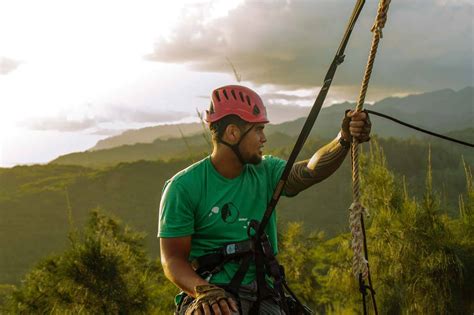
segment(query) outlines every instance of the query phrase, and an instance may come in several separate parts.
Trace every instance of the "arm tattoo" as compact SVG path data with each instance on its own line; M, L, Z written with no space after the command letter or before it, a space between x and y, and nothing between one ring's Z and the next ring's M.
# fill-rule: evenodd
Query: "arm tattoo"
M294 164L287 180L285 187L285 193L289 196L293 196L314 184L322 181L327 178L337 170L342 163L349 150L341 146L337 138L317 151L310 160L301 161Z

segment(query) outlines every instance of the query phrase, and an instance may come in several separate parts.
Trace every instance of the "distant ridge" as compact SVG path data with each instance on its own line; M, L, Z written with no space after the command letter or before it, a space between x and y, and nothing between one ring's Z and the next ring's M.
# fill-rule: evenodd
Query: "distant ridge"
M99 144L92 150L67 154L54 159L51 163L56 164L66 164L93 167L111 166L121 162L131 162L141 160L173 159L180 156L199 155L205 154L211 150L204 137L202 125L198 123L188 124L167 125L128 131L120 136L109 138ZM452 132L457 132L459 140L471 141L474 122L474 87L469 87L456 92L448 89L415 95L410 95L402 98L390 97L367 107L375 111L381 112L412 124L438 133L447 135ZM323 108L310 136L314 139L331 139L337 135L344 112L347 108L354 108L354 104L346 102ZM292 144L299 133L305 121L305 117L275 125L269 124L266 129L268 140L266 148ZM373 123L373 134L382 137L406 138L411 137L433 141L436 139L374 115L370 117ZM126 140L128 144L123 144Z
M399 118L426 128L435 128L440 132L445 132L464 129L474 126L474 87L467 87L457 91L450 89L445 89L402 97L388 97L370 106L374 110ZM88 151L94 151L139 143L151 143L157 139L164 140L181 137L181 133L186 136L192 136L203 132L201 123L186 123L184 124L170 124L125 131L121 134L101 140ZM279 125L268 125L269 133L275 130L292 135L298 134L310 108L295 105L281 106L269 105L268 110L271 121ZM323 108L313 132L321 137L331 137L338 128L335 123L346 109L355 107L353 103L345 102ZM375 116L373 119L376 123L374 127L376 133L382 136L395 136L404 137L416 135L413 131L400 127ZM286 117L286 122L282 122L282 117Z
M98 141L96 145L88 150L93 151L107 149L124 145L131 145L137 143L151 143L157 139L166 140L170 138L176 138L180 133L180 129L183 134L188 135L196 134L203 129L200 123L187 123L183 124L169 124L150 127L128 130L118 135L114 136Z
M438 133L443 133L470 128L474 127L474 87L467 87L457 91L446 89L403 97L390 97L365 107L394 117L422 128L426 128ZM312 136L329 137L340 128L336 123L346 108L354 108L354 104L347 103L337 104L327 108L323 108L312 132ZM424 137L423 134L373 115L371 119L373 123L373 133L383 137L396 137L400 138L413 137ZM289 135L298 135L304 123L305 117L278 125L278 130ZM269 131L273 129L270 125Z
M186 136L192 136L204 132L201 123L182 123L180 124L168 124L144 128L127 130L118 135L112 136L102 140L99 140L96 145L87 151L94 151L113 148L124 145L130 145L138 143L153 143L156 139L165 140L176 138L180 138L182 134ZM274 123L281 123L287 121L291 121L298 118L306 116L310 112L310 107L296 106L297 105L290 106L269 104L267 108L269 119Z

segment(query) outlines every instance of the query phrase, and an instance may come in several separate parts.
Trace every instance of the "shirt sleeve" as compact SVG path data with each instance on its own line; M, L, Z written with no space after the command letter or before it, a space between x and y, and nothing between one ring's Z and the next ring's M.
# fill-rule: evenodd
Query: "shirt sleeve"
M190 194L186 192L185 188L177 182L173 180L166 182L164 187L160 204L159 214L158 237L179 237L192 235L194 232L194 210L195 208L190 199Z

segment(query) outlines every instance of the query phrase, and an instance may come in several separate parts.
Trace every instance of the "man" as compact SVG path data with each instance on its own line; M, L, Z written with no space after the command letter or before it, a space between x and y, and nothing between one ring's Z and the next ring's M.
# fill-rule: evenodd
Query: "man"
M238 272L241 261L237 259L226 261L211 271L202 272L195 263L199 258L211 253L219 252L226 244L241 244L249 238L248 227L252 219L260 221L287 162L273 156L263 156L262 151L266 140L264 129L268 121L264 105L260 97L252 90L243 86L229 85L214 90L211 96L211 105L206 117L212 134L213 150L211 155L180 172L166 182L160 207L159 232L162 264L166 276L186 294L178 303L177 314L248 314L254 305L256 294L256 270L253 262L239 283L239 291L226 290ZM295 196L301 191L331 175L342 163L349 150L352 138L362 142L369 140L370 122L365 112L355 113L349 110L343 119L341 131L333 141L317 151L311 159L294 164L283 191L285 196ZM259 314L284 314L276 300L268 299L259 302ZM275 255L277 247L275 212L265 230Z

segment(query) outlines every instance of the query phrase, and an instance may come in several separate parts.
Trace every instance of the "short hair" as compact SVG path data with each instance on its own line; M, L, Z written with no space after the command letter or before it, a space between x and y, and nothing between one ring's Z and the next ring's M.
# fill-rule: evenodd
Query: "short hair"
M233 124L239 127L239 129L243 130L243 129L248 123L236 115L227 115L219 120L211 123L209 127L211 132L213 142L218 143L222 138L228 125Z

